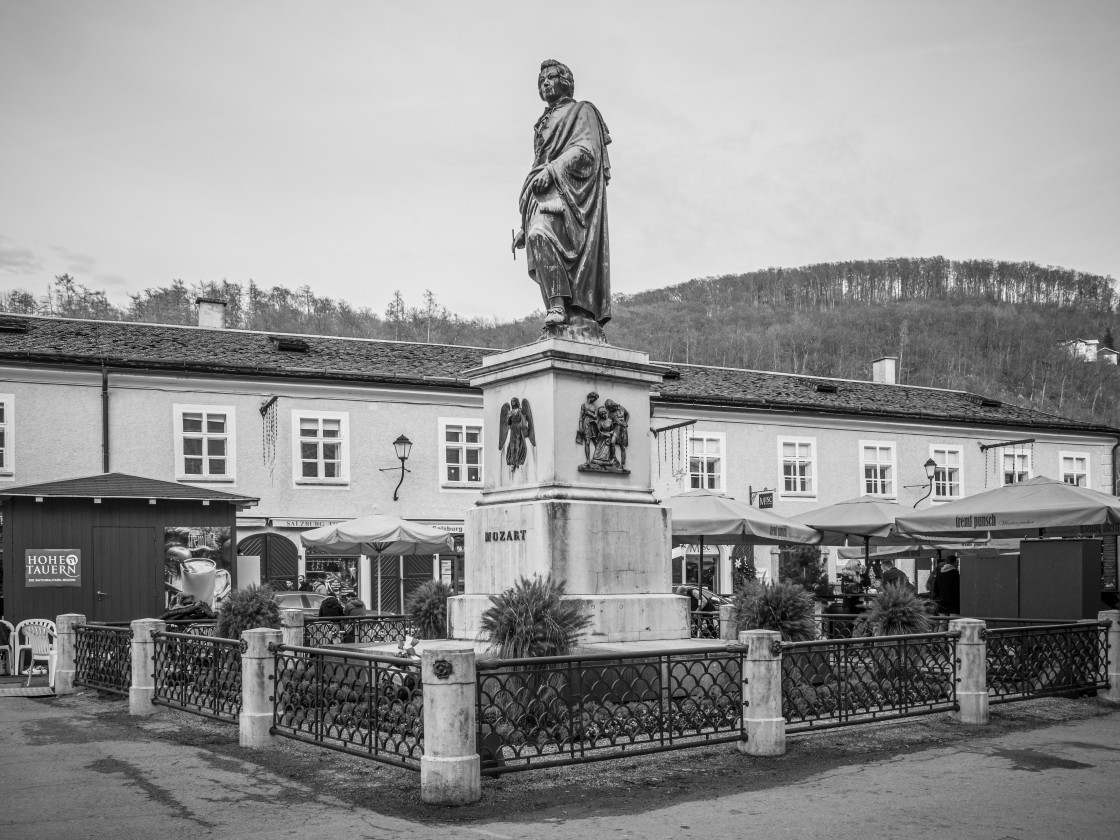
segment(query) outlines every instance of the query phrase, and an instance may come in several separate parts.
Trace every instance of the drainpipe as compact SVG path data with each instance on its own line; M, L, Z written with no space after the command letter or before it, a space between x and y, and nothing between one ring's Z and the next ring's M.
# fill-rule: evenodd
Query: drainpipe
M110 473L109 424L109 383L107 366L103 360L101 369L102 377L102 438L103 460L103 473Z

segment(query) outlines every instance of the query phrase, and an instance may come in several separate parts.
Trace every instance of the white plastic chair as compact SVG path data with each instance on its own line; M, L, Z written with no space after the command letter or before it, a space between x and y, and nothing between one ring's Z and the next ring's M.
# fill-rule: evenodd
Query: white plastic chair
M15 627L9 622L0 618L0 626L6 627L8 640L5 644L0 644L0 654L6 658L7 673L12 674L16 674L16 666L13 655L15 644Z
M27 619L15 626L14 637L16 645L13 654L17 669L22 663L22 655L25 651L32 657L26 674L28 678L27 683L29 687L37 660L49 666L56 635L55 623L47 619Z

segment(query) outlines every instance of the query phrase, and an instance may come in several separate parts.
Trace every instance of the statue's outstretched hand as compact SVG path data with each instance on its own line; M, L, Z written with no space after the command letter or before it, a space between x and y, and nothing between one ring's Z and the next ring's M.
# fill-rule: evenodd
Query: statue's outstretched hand
M518 248L525 248L526 244L525 234L523 229L520 229L514 234L511 245L511 252L515 252Z

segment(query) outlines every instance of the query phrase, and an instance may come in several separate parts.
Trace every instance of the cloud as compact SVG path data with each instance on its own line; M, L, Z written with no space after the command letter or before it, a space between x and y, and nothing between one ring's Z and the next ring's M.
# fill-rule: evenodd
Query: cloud
M95 263L93 257L61 246L52 246L50 249L60 256L65 260L67 274L72 271L79 274L89 274L93 272Z
M0 236L0 270L14 274L25 274L41 270L42 263L31 248L20 247L4 237Z

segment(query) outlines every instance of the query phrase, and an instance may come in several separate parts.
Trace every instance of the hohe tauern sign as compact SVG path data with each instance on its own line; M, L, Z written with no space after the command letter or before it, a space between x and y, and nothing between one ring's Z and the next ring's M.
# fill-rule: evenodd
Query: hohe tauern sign
M81 587L81 549L25 549L25 586L30 587Z

